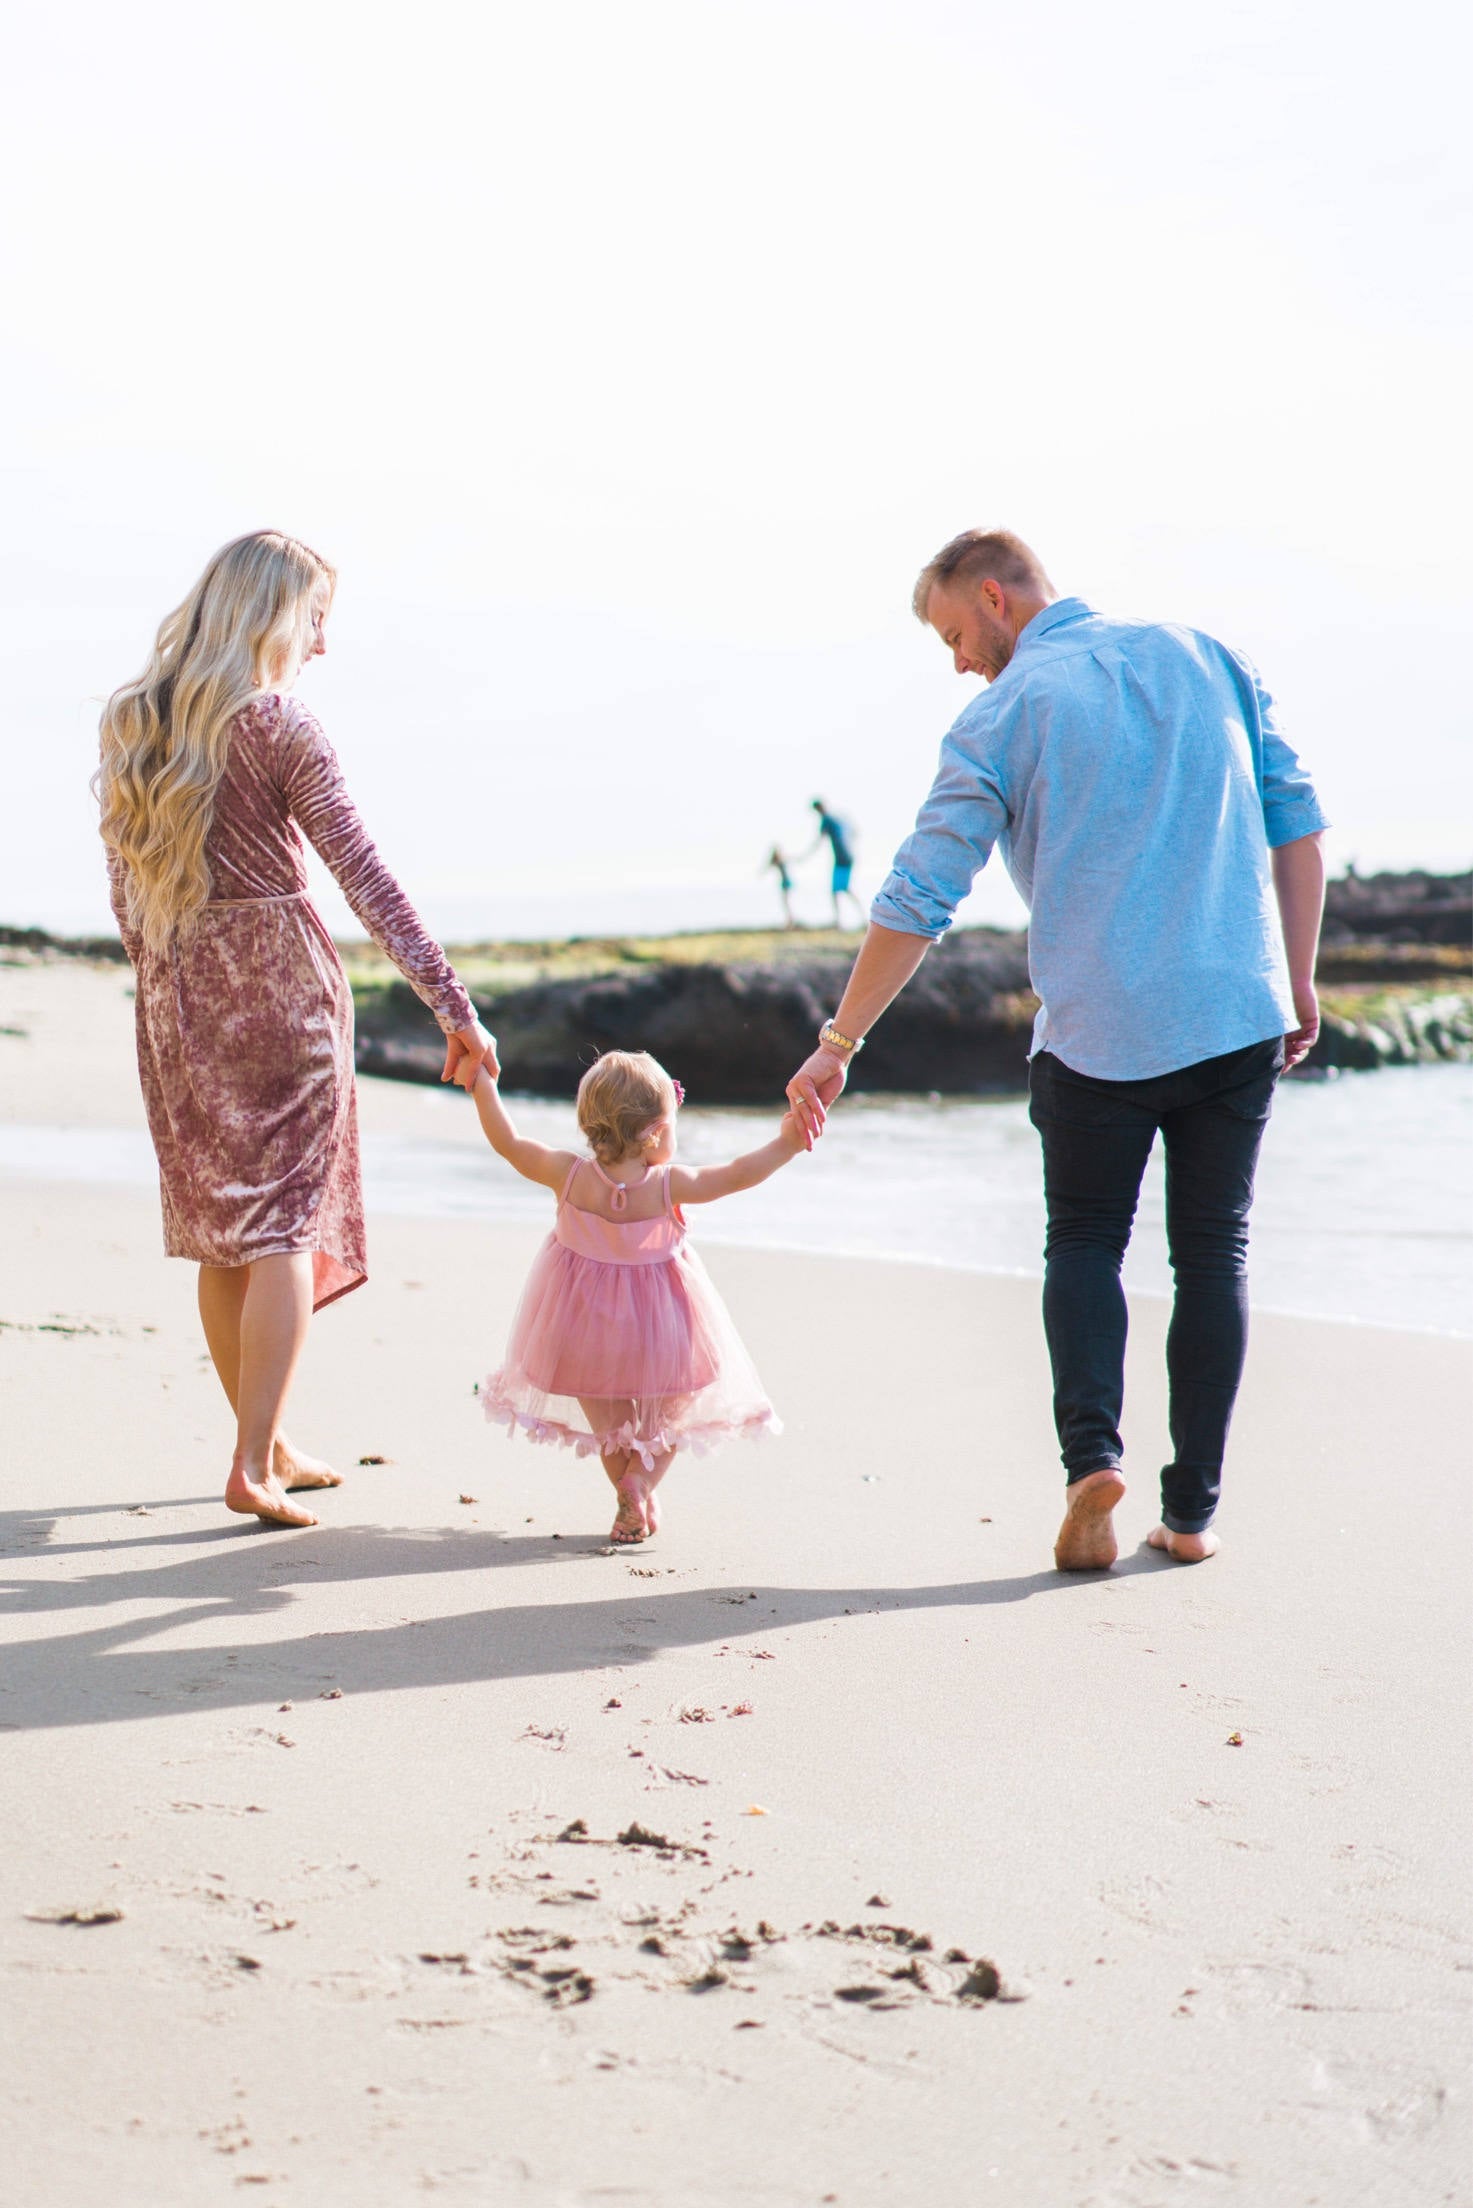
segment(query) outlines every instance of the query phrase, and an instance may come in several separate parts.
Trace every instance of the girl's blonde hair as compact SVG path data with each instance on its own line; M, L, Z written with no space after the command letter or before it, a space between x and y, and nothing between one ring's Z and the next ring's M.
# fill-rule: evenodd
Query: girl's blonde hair
M602 1054L581 1078L577 1094L577 1122L600 1164L608 1165L638 1149L654 1123L672 1114L677 1104L676 1084L657 1060L647 1052L608 1051Z
M162 623L145 673L111 695L101 718L101 764L93 785L100 801L102 840L121 857L128 916L148 949L159 952L193 927L211 892L205 846L228 753L231 722L242 708L306 655L314 614L330 602L337 575L328 563L300 541L272 530L236 538L215 554L189 596Z

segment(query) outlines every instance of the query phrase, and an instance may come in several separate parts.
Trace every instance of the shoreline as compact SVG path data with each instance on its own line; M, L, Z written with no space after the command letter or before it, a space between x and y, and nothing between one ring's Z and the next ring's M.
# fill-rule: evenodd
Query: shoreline
M742 1252L754 1257L828 1259L843 1263L927 1270L940 1273L1041 1286L1043 1270L989 1264L895 1249L849 1247L839 1241L823 1249L792 1241L731 1238L706 1230L698 1236L700 1248ZM1252 1317L1355 1329L1456 1344L1473 1343L1473 1329L1420 1324L1377 1317L1312 1311L1253 1299L1250 1292L1250 1310ZM471 1231L507 1231L526 1227L522 1219L474 1219L460 1213L368 1204L369 1224L389 1219L433 1225L459 1225ZM136 1178L49 1177L6 1165L0 1157L0 1180L38 1189L62 1190L84 1186L139 1195L148 1184ZM1129 1301L1165 1307L1171 1303L1171 1291L1133 1284L1127 1290ZM179 1259L166 1262L183 1264L191 1261Z
M704 1225L695 1235L700 1247L742 1251L757 1256L833 1259L840 1262L927 1269L946 1274L1042 1285L1042 1260L1035 1269L1025 1265L989 1264L967 1258L888 1247L865 1247L834 1241L823 1246L780 1238L751 1239ZM85 1173L58 1175L5 1160L6 1135L56 1135L67 1131L56 1123L7 1123L0 1125L0 1183L55 1189L90 1187L138 1194L156 1189L150 1148L147 1153L148 1171L123 1174ZM1473 1328L1302 1308L1273 1301L1261 1301L1253 1294L1250 1262L1250 1311L1252 1316L1370 1330L1452 1343L1473 1343ZM462 1225L473 1230L525 1228L528 1221L516 1215L488 1219L457 1211L375 1201L370 1194L367 1207L370 1223L379 1218L425 1223ZM1128 1299L1166 1307L1172 1300L1171 1289L1128 1282ZM121 1137L132 1146L147 1146L146 1131L118 1126L88 1129L95 1138Z

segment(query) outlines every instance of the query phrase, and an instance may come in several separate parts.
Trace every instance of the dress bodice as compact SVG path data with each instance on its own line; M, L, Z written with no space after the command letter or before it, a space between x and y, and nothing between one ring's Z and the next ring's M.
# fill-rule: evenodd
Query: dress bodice
M570 1170L559 1197L554 1233L556 1241L578 1254L604 1263L640 1265L669 1261L686 1241L686 1225L670 1194L668 1165L653 1169L661 1184L662 1211L649 1218L611 1220L574 1206L569 1200L572 1184L582 1166L593 1161L578 1160Z

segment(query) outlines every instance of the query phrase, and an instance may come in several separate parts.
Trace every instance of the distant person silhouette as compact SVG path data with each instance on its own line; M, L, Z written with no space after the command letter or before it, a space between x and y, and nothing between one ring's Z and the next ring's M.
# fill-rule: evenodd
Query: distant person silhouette
M853 906L857 924L864 925L866 914L851 886L854 859L848 830L843 822L830 812L824 800L817 797L811 801L812 809L819 815L819 831L815 842L801 856L804 860L817 851L826 839L830 845L832 862L831 890L833 901L833 925L837 930L843 926L840 899L846 896Z
M764 871L771 871L777 875L779 892L783 907L785 927L792 929L798 925L792 907L791 894L794 886L788 860L781 847L774 845L764 866Z

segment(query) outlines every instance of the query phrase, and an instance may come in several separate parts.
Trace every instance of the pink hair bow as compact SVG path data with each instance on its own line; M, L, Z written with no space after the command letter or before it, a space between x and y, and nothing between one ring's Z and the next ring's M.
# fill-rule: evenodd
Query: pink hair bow
M676 1078L672 1084L677 1105L683 1105L685 1101L685 1092L683 1084Z

